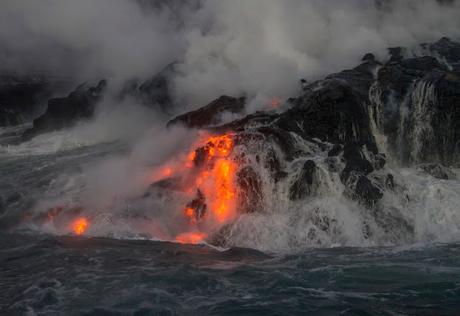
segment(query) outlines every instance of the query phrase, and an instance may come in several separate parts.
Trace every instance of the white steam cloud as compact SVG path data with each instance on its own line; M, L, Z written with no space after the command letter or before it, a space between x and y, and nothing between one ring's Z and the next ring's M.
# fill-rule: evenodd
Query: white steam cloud
M59 0L5 0L0 3L0 63L4 69L27 72L33 71L80 78L111 77L123 78L152 75L168 63L176 60L181 62L181 73L174 81L175 98L180 102L197 106L222 94L238 95L243 94L286 97L296 93L299 78L313 78L354 65L365 52L372 52L384 57L386 47L400 45L410 46L423 41L436 40L442 36L460 37L460 4L454 1L447 5L434 0L352 0L348 1L290 0L234 0L230 1L210 0L195 1Z

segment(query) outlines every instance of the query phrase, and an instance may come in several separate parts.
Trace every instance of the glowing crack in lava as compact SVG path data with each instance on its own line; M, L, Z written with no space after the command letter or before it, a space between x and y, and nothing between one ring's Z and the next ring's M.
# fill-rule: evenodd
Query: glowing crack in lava
M71 226L72 230L75 234L80 236L84 234L87 230L89 226L89 222L86 218L82 217L81 217L72 222Z
M187 194L195 196L188 204L184 205L183 213L184 217L188 220L190 232L180 234L175 238L177 242L195 244L201 242L207 237L207 233L200 231L205 225L209 230L209 227L217 228L228 222L236 217L236 186L235 175L238 165L230 156L234 147L233 135L229 134L217 136L209 136L201 139L193 148L199 148L192 151L185 157L185 161L179 164L164 166L155 172L155 175L151 178L159 179L163 179L170 175L176 175L180 174L188 179L185 190Z

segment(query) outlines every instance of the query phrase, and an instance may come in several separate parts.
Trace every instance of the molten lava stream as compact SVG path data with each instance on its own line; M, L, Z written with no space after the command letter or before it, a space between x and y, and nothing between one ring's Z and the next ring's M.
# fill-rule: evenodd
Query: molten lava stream
M225 135L221 136L215 136L208 139L204 148L206 154L205 167L198 175L195 182L196 188L202 192L205 198L210 217L221 224L232 218L235 214L235 201L236 191L234 177L237 167L235 162L229 158L234 146L233 140L231 135Z
M187 158L189 166L192 162L196 172L192 187L189 188L188 192L197 192L197 197L184 208L184 216L188 219L190 224L194 229L202 220L206 227L216 229L232 219L236 216L236 193L235 174L237 169L237 165L230 157L234 146L233 135L210 136L203 142L205 145L190 153ZM188 232L177 236L176 241L183 243L197 243L203 241L208 235L202 232Z
M214 192L209 192L209 196L214 196L214 199L211 199L210 204L211 211L219 223L223 223L234 216L235 206L235 196L234 173L236 168L234 163L228 160L221 159L216 162L213 178L214 176L214 187L210 189Z

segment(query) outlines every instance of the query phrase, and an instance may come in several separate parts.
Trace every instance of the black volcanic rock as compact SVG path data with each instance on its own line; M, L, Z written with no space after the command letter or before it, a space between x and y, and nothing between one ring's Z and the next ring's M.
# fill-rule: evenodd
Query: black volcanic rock
M369 180L368 176L375 171L374 166L378 166L380 170L385 164L385 160L381 161L382 157L377 152L368 150L367 146L363 146L356 143L349 143L344 146L342 158L345 163L345 167L340 174L340 179L347 189L347 193L350 198L358 201L369 207L371 207L377 203L383 196L381 190Z
M447 165L458 165L460 160L460 73L456 67L460 61L460 45L445 38L431 45L424 45L432 56L417 56L408 58L392 59L379 70L377 80L371 90L374 118L380 131L388 138L389 149L404 163L437 162Z
M25 132L22 139L26 140L36 136L38 134L56 130L71 126L81 119L91 118L93 116L96 104L102 99L106 84L106 80L101 80L96 87L90 87L86 84L79 85L76 90L72 92L66 97L52 99L48 101L48 107L45 113L33 121L33 127Z
M254 171L252 167L247 166L238 171L237 176L237 182L239 189L239 193L238 198L240 202L241 211L245 213L250 213L260 211L262 207L262 201L263 197L262 188L262 183L260 178L258 174Z
M262 134L277 145L282 151L284 155L284 160L291 161L301 155L301 150L298 148L296 140L293 134L283 129L279 128L275 126L265 126L257 128L257 132Z
M335 157L339 155L342 151L343 149L341 145L337 144L335 144L328 153L328 157Z
M245 106L237 98L223 97L200 109L177 117L167 125L182 124L188 127L204 128L215 134L231 133L236 148L240 146L234 159L242 169L237 171L240 202L240 210L247 213L258 209L259 201L264 201L267 188L273 185L274 194L284 194L287 200L301 200L313 195L316 189L338 179L344 186L344 196L372 210L370 216L376 215L385 190L396 191L401 188L391 173L385 169L388 155L393 160L404 164L427 163L418 168L439 178L446 179L452 177L442 166L458 166L460 162L460 74L456 67L460 61L457 49L460 45L447 39L442 39L436 43L423 45L421 55L416 55L402 47L392 48L387 62L381 63L371 54L365 55L361 64L354 68L330 75L321 80L310 83L304 82L301 94L289 100L290 108L281 113L257 112L224 125L214 126L224 111L237 112ZM205 163L205 147L196 151L195 166L202 167ZM300 161L305 161L294 180L285 172ZM318 172L324 172L324 182L318 181ZM270 184L264 187L266 176L271 177ZM265 168L263 175L258 173Z
M41 107L45 105L47 100L55 93L66 88L69 83L63 80L40 77L23 77L2 75L0 78L0 126L10 126L19 124L32 119L41 109Z
M0 126L12 126L20 124L22 115L9 108L2 108L4 107L0 108Z
M390 58L389 62L397 62L401 61L404 57L403 58L404 53L405 53L403 48L401 47L392 47L387 49L390 56Z
M315 162L311 160L307 160L304 164L300 173L296 181L291 185L289 195L291 200L297 200L302 199L309 196L313 194L315 190L315 183L318 170Z
M138 96L140 97L144 104L151 106L159 105L160 109L165 112L168 113L172 104L169 81L171 77L175 72L176 63L170 64L159 73L144 82L139 86L138 91Z
M180 115L168 122L168 126L179 124L183 125L190 128L201 128L211 126L219 123L222 114L226 112L233 113L239 113L243 112L245 105L245 98L237 98L226 96L222 96L217 99L213 101L209 104L197 110L193 111Z
M305 88L303 95L294 101L294 107L282 114L275 124L282 129L294 132L306 139L317 138L323 141L338 143L354 142L376 144L370 128L368 108L370 103L368 95L369 90L374 81L373 72L379 63L372 61L367 61L356 68L332 75L323 80L314 83Z
M371 53L369 53L365 54L362 58L362 61L367 62L375 62L376 60L376 59L375 55Z
M346 165L340 176L342 182L345 184L347 183L351 173L356 173L360 174L367 175L374 171L372 164L365 158L364 154L359 146L355 144L346 144L343 157L346 162Z
M428 163L426 164L422 164L418 166L417 165L417 169L422 171L430 175L435 178L444 180L455 179L455 175L452 171L445 167L439 164L433 163Z
M172 113L174 106L171 95L170 81L173 75L177 73L176 69L177 63L171 63L159 72L148 79L144 81L132 80L128 81L122 89L119 95L120 100L128 97L132 97L142 104L150 108L156 109L163 113L168 114Z
M432 44L422 44L422 48L423 47L427 48L430 52L436 56L440 57L443 59L457 71L460 71L460 47L459 43L453 41L446 37L443 38L436 42Z
M351 197L365 204L366 206L371 207L377 203L383 196L383 194L380 189L375 186L367 177L360 175L362 176L358 176L353 188L352 195Z
M272 126L272 123L279 118L279 114L273 114L262 112L256 112L245 117L223 125L207 128L207 129L212 131L216 133L237 132L244 132L251 129L255 126L260 126L264 127L268 126Z
M330 75L323 79L303 86L302 94L291 101L292 107L281 114L255 113L244 118L212 129L217 132L231 132L243 135L261 134L266 141L277 146L287 162L313 154L299 144L298 137L325 152L330 172L338 172L348 197L372 208L383 196L381 186L391 190L395 188L394 178L390 175L380 184L374 183L375 172L385 168L387 153L397 158L403 163L428 162L456 165L460 164L460 75L455 67L460 61L458 53L459 44L444 38L438 42L425 47L426 54L411 56L405 48L399 47L390 49L390 59L383 65L370 54L365 55L364 62L355 68ZM302 179L291 187L289 194L291 199L301 199L308 196L315 172L310 161L302 172ZM271 172L276 182L283 178L275 175L282 172L280 163L274 163L275 173ZM446 178L446 173L438 168L427 168L438 177ZM375 136L385 139L386 148L380 148ZM325 149L320 146L323 142L331 144ZM268 162L267 169L273 169ZM383 149L389 153L378 152Z

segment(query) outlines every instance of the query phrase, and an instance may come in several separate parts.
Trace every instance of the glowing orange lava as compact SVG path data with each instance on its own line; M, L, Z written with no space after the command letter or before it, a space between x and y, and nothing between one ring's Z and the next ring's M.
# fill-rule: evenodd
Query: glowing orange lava
M189 233L185 233L181 234L176 237L176 241L183 244L198 244L204 241L207 236L207 234L200 232L191 232Z
M210 158L217 157L226 157L230 154L233 147L234 146L232 137L229 135L224 135L220 136L214 136L207 140L207 145L209 148L209 154Z
M189 199L183 207L182 215L187 219L188 224L187 231L194 230L194 232L190 232L178 234L175 238L177 242L194 244L202 242L208 235L200 230L213 230L228 222L236 217L237 204L236 175L238 164L231 156L235 145L233 134L216 135L203 134L193 146L194 150L185 155L181 156L154 170L150 177L150 181L159 181L172 176L180 176L179 189L188 194Z
M87 230L89 226L89 222L86 218L82 217L83 218L79 218L74 221L71 226L73 231L76 235L83 235Z
M195 179L195 185L203 194L206 200L208 215L214 220L221 224L234 217L236 210L236 204L235 199L236 195L235 180L235 176L237 165L233 160L229 158L234 146L232 135L210 136L205 142L203 149L206 155L205 159L206 163L205 167L198 174ZM187 208L185 213L187 217L193 216L194 210ZM197 157L196 153L193 157Z
M192 168L194 166L194 162L196 158L196 151L192 151L192 153L191 151L187 157L186 167L188 168Z
M184 212L185 216L189 219L192 224L195 224L196 222L196 218L195 211L194 209L190 207L186 207L186 208Z
M220 160L216 162L214 178L215 176L215 186L213 189L216 197L211 203L211 208L215 215L217 220L221 223L229 219L233 214L235 193L234 182L233 176L236 168L234 163L228 160Z

